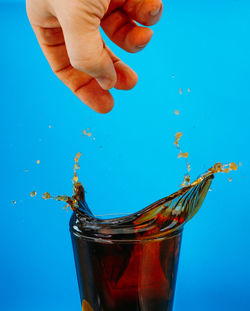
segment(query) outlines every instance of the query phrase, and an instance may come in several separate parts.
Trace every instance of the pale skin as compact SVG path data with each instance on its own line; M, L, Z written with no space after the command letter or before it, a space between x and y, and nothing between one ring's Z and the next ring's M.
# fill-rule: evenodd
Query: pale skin
M136 85L138 78L136 73L116 56L105 44L100 33L100 26L113 42L127 52L134 53L141 51L148 44L154 32L146 26L154 25L160 20L163 8L161 0L26 0L28 17L43 52L56 76L83 102L98 113L107 113L113 108L114 100L109 90L113 88L124 90L129 90Z

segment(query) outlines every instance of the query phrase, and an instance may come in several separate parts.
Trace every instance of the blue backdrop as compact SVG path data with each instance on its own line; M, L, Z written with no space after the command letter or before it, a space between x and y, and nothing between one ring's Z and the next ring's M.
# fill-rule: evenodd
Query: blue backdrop
M1 122L1 144L0 291L0 311L28 310L80 310L80 305L68 227L70 214L62 210L62 205L52 201L43 201L40 197L43 192L48 191L55 194L70 194L72 190L72 176L73 158L78 151L82 152L80 178L86 187L88 203L96 214L132 212L140 209L156 200L177 190L185 172L185 161L177 158L177 151L174 146L174 134L181 130L184 134L181 143L184 151L189 151L193 179L217 161L243 163L238 172L227 175L222 174L217 176L202 208L192 221L186 225L181 253L175 300L175 311L228 310L249 310L250 280L250 231L249 226L250 206L248 198L249 184L249 138L250 98L249 85L250 67L249 58L250 4L248 0L208 1L178 1L170 0L166 3L162 20L154 29L154 36L149 46L138 55L129 55L109 43L113 50L139 73L139 82L135 89L129 92L113 91L116 103L113 111L107 115L98 115L85 106L54 76L39 47L27 19L23 0L18 3L0 1L0 26L1 48L0 52ZM90 138L81 134L88 127L94 135ZM35 199L28 195L33 189L39 193ZM177 108L180 112L179 117L173 113ZM179 88L183 89L183 94L179 95Z

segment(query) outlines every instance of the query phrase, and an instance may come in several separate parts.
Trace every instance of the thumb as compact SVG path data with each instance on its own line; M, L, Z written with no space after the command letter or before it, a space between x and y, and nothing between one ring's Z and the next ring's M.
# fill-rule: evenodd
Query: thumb
M102 88L106 90L111 89L116 83L117 77L113 62L108 52L105 48L105 46L99 30L100 19L96 16L91 16L87 13L83 12L79 13L75 12L72 14L66 14L59 19L63 32L67 51L71 65L76 69L84 72L96 79Z

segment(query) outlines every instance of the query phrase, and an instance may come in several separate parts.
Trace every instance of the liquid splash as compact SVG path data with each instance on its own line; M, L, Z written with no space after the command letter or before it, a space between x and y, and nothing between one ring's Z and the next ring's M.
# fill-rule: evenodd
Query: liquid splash
M237 170L237 164L232 162L224 165L217 163L192 183L190 183L190 177L187 173L185 176L185 185L178 191L160 200L137 212L126 216L109 219L101 219L93 215L85 200L85 191L83 186L78 180L77 171L80 167L79 160L81 153L77 153L75 157L74 171L73 180L73 196L64 195L58 196L52 196L47 192L42 195L45 200L52 199L66 203L66 207L70 207L74 211L75 223L74 228L75 234L85 235L90 238L109 239L112 231L112 239L135 239L135 234L141 239L158 238L178 232L199 210L210 188L215 173L227 173L233 170Z

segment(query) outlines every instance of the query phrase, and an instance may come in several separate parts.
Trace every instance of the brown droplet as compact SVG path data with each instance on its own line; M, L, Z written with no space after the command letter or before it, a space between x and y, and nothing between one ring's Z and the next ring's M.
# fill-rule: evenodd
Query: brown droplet
M83 134L89 137L93 136L92 135L92 133L88 132L85 130L83 130ZM89 130L88 128L87 130Z
M82 302L82 311L94 311L90 304L87 302L88 301L84 299Z
M75 157L74 159L76 164L78 162L80 157L82 154L83 153L78 152Z
M230 178L232 177L228 178L229 182L232 182L232 178Z
M236 171L238 167L236 163L232 162L229 164L229 166L231 170L235 170Z
M189 185L190 185L190 175L189 174L185 174L184 179L181 185L181 187L185 187Z
M179 142L180 138L184 135L183 134L182 132L177 132L175 135L175 142L174 143L177 147L178 149L179 147Z
M24 169L24 172L27 173L29 171L26 169Z
M178 115L180 114L179 111L179 110L175 110L174 112L177 116Z
M180 152L178 155L178 158L188 158L188 152L182 153L184 152Z
M75 163L74 168L75 169L80 169L80 167L79 163Z
M30 194L31 197L35 197L37 194L37 192L36 191L32 191Z
M37 160L36 163L39 164L40 164L40 160Z
M51 130L52 126L51 125L48 126Z
M51 195L47 192L45 192L42 197L44 200L50 199L51 197Z
M242 166L242 162L239 162L239 166Z
M179 94L182 95L183 93L182 89L180 87L179 89Z

